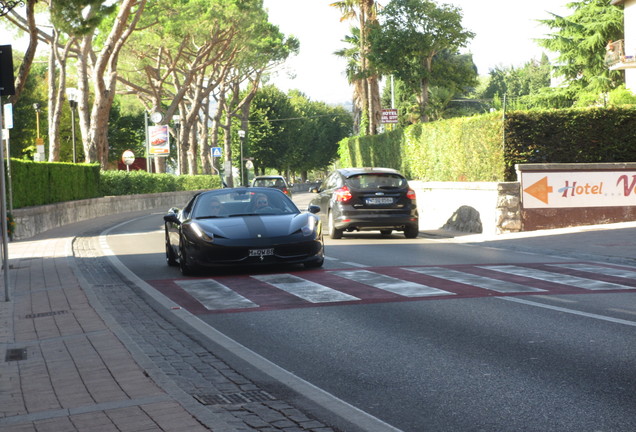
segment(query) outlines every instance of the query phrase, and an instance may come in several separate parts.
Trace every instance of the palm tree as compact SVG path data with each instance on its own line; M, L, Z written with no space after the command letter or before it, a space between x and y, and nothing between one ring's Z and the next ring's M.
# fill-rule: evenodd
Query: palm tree
M377 24L377 8L374 0L340 0L330 5L337 8L342 12L341 21L352 19L357 19L359 25L357 37L359 44L358 57L359 71L354 75L349 76L353 78L354 90L354 103L359 102L358 108L363 115L364 133L373 135L377 133L381 115L379 84L379 77L370 63L368 58L369 50L368 34L372 26Z

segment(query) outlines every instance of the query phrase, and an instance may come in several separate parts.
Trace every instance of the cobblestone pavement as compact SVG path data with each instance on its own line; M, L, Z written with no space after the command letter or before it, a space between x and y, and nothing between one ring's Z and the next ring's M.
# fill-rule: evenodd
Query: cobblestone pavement
M116 328L116 333L148 374L200 420L205 425L213 430L260 431L296 431L327 432L333 430L271 394L261 389L249 380L236 372L220 359L161 317L141 298L135 292L134 285L122 279L106 259L97 255L95 247L97 240L94 236L76 237L73 245L78 267L98 302L104 308L101 314L110 317L109 327Z

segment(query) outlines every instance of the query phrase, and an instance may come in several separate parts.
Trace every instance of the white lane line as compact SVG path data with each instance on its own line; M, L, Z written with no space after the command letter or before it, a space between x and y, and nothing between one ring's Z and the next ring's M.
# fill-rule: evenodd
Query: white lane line
M198 279L196 280L178 280L174 282L202 304L208 310L236 309L243 308L254 308L259 306L222 284L212 279Z
M626 278L632 280L636 280L636 270L621 269L590 264L578 264L574 263L572 264L564 263L562 264L549 264L549 266L565 268L600 274L617 277Z
M589 290L605 290L628 289L633 289L633 287L612 283L588 279L557 273L521 267L504 265L502 266L483 266L482 268L509 274L513 274L530 278L568 285Z
M272 275L255 275L250 277L267 283L275 287L312 303L319 303L345 301L355 301L360 299L345 293L338 291L317 283L289 274L276 274Z
M454 295L455 293L450 292L420 284L403 280L365 270L353 270L351 271L334 271L330 273L338 276L344 278L390 292L407 297L417 297L441 295Z
M531 292L543 292L545 290L519 284L471 274L449 269L434 267L418 267L414 268L404 268L407 270L452 281L502 293Z
M369 267L368 265L360 264L361 263L349 262L343 261L342 264L351 265L349 266L363 268Z
M564 308L526 300L515 297L497 297L498 299L522 304L537 307L548 309L570 314L586 317L609 322L636 327L636 322L595 314Z

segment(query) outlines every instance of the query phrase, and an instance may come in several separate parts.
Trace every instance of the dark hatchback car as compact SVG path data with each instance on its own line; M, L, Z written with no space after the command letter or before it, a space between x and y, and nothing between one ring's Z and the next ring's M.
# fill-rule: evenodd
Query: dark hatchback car
M327 220L329 236L333 239L340 239L345 231L379 230L386 237L394 231L403 231L406 238L414 238L418 236L418 217L415 193L409 186L406 178L396 170L385 168L346 168L336 170L329 175L320 187L311 190L318 195L312 199L311 204L320 206L322 219Z
M285 177L279 176L271 175L269 176L258 176L253 179L252 183L252 187L266 187L275 188L280 190L286 195L291 198L292 196L291 190L284 178Z

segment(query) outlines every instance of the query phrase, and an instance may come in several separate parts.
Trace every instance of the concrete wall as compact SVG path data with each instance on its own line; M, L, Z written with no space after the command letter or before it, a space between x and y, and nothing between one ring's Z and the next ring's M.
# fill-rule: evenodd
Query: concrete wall
M498 234L504 232L515 232L521 229L519 201L519 183L515 182L502 183L494 182L429 182L411 181L409 183L416 193L420 220L420 231L446 229L465 232L480 232L486 234Z
M116 196L65 202L41 206L16 209L12 212L16 224L13 239L17 240L30 238L38 234L54 228L107 215L145 210L162 209L167 210L171 207L176 206L181 207L185 205L195 192L188 191L186 192L175 192L156 194L149 194L129 196Z
M503 232L519 231L521 226L519 220L519 184L515 182L509 183L425 182L413 181L409 183L416 192L420 222L420 230L433 230L444 229L467 232L482 232L486 234L495 234ZM127 196L115 196L67 202L13 210L13 214L16 225L13 239L17 240L30 238L38 234L60 226L108 215L146 210L163 209L168 210L171 206L183 207L195 192L191 191ZM296 191L306 192L310 187L304 184L295 186Z

